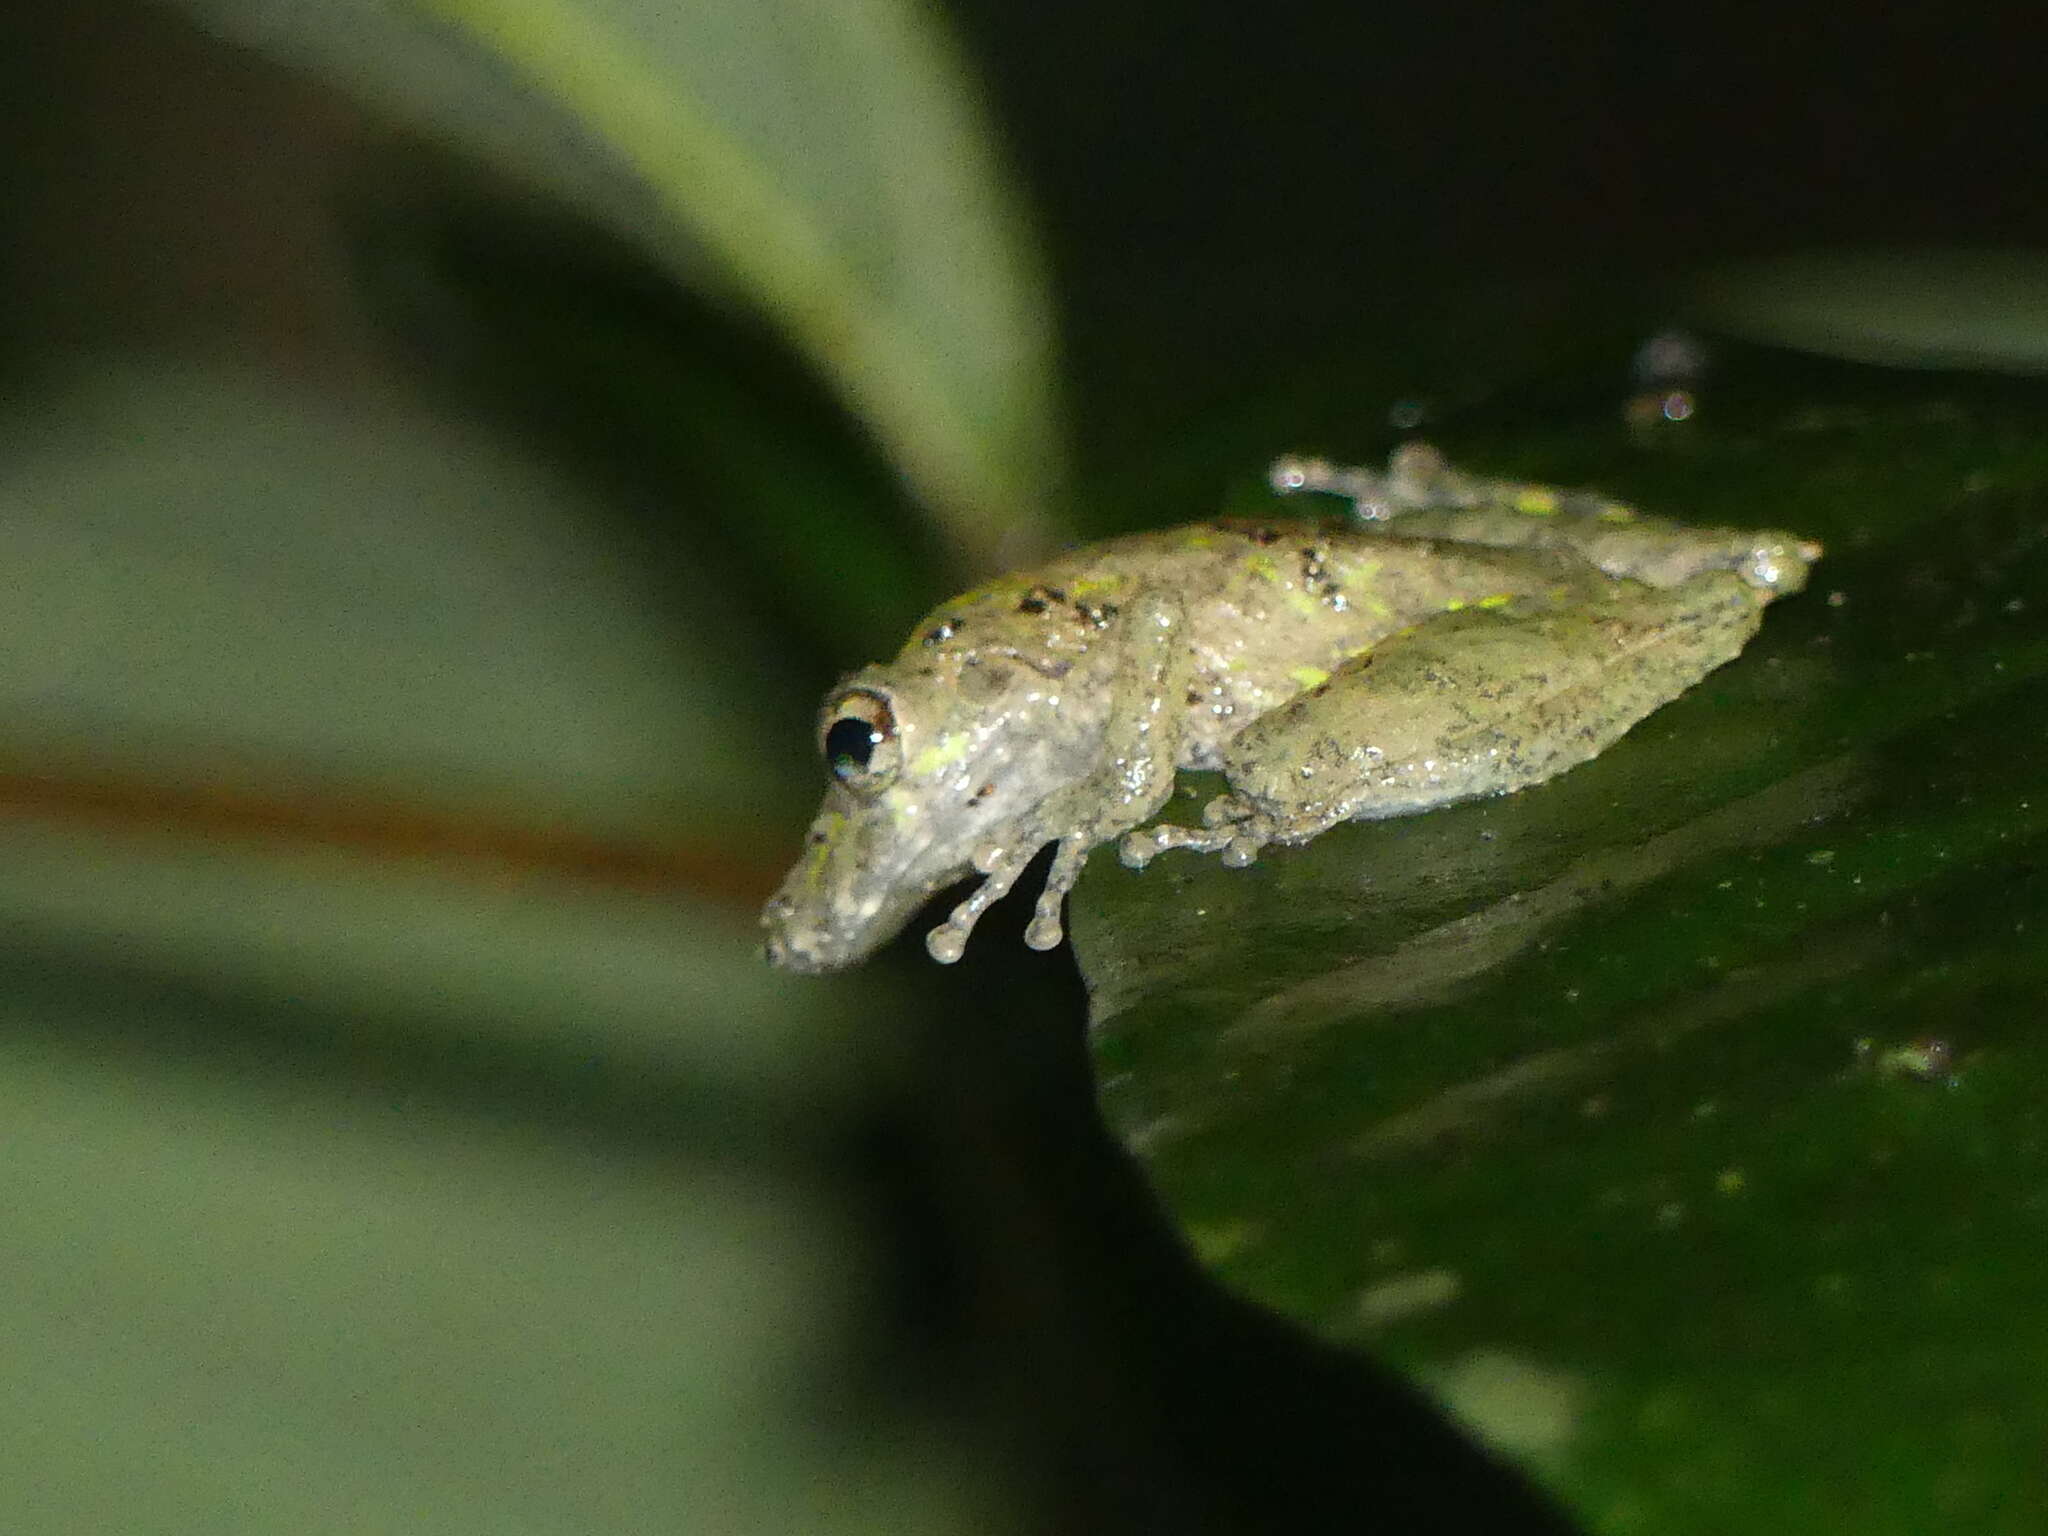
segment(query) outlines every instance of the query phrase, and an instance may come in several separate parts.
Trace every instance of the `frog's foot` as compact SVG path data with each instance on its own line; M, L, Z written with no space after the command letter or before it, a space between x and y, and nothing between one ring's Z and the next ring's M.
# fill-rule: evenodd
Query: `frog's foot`
M925 945L932 958L942 964L953 964L961 958L973 929L987 909L1008 892L1036 852L1037 848L1005 849L990 844L975 852L974 867L986 877L969 896L956 905L945 921L928 932Z
M1035 905L1033 916L1025 931L1025 942L1033 949L1043 951L1055 948L1062 940L1061 908L1066 895L1079 877L1088 855L1089 845L1081 839L1065 838L1060 840L1043 889Z
M1243 868L1255 861L1258 852L1272 837L1259 826L1253 808L1236 795L1226 795L1210 800L1203 813L1204 826L1198 829L1166 823L1126 833L1119 845L1119 858L1128 867L1141 870L1158 854L1173 848L1188 848L1198 852L1220 852L1224 865Z
M1175 848L1191 848L1198 852L1214 852L1227 846L1232 836L1229 830L1206 828L1199 829L1170 824L1162 824L1125 833L1119 844L1119 858L1125 866L1140 871L1162 852Z
M1440 452L1426 443L1409 442L1394 450L1384 472L1360 466L1337 465L1322 459L1288 455L1275 460L1268 470L1268 483L1277 494L1314 492L1338 495L1352 502L1354 516L1366 522L1384 521L1417 509L1465 504L1473 498L1468 478L1450 469Z
M1641 516L1635 508L1595 492L1566 489L1477 475L1452 466L1440 451L1425 442L1410 441L1393 450L1384 472L1360 466L1344 466L1313 458L1286 455L1272 463L1267 476L1275 493L1320 492L1350 500L1355 518L1368 523L1385 521L1416 511L1448 511L1496 503L1541 519L1560 515L1568 520L1611 525L1633 523ZM1775 577L1752 584L1775 585Z
M945 965L959 961L974 928L989 907L1008 893L1039 848L1001 849L991 846L976 851L975 868L985 876L981 884L955 907L944 922L927 933L926 946L933 959ZM1089 846L1084 839L1061 839L1025 935L1025 942L1036 950L1049 950L1062 942L1061 904L1085 865Z

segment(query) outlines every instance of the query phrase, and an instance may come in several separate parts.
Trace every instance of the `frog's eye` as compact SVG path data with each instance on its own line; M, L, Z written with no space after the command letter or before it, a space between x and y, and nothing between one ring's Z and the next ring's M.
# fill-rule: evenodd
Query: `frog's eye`
M821 749L830 770L840 782L857 791L878 789L895 775L901 756L895 717L889 703L879 695L864 690L849 692L827 707L821 734Z

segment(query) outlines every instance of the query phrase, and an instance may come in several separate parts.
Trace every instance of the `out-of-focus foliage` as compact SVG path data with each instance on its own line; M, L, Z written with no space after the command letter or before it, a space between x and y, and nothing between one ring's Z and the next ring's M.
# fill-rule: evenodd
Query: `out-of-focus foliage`
M1761 341L1889 365L1955 367L2037 374L2048 370L2048 254L2025 249L1858 249L1782 255L1706 275L1693 288L1697 312L1716 328Z
M762 966L753 913L813 791L801 646L780 649L713 518L693 519L688 475L657 455L594 468L561 418L594 395L569 370L600 367L642 407L629 427L757 454L764 494L861 538L875 490L822 473L831 435L741 398L714 348L589 334L531 405L538 429L407 370L409 338L377 340L364 294L340 285L413 238L421 311L454 313L477 357L538 354L531 314L599 316L604 283L462 296L433 259L454 219L421 188L451 182L501 212L506 254L534 216L446 146L609 222L618 241L721 304L765 310L841 391L926 500L946 559L972 566L1033 531L1055 467L1042 301L968 88L925 14L903 7L537 6L444 10L370 5L200 8L315 71L295 109L339 81L435 142L433 173L408 177L400 150L342 136L307 147L304 230L378 212L354 248L290 249L305 286L238 269L280 190L260 185L160 289L122 270L128 172L54 142L68 131L97 148L117 130L54 113L25 154L42 176L7 211L108 242L77 259L90 306L61 293L72 257L56 249L9 326L0 393L0 796L5 1260L0 1358L17 1390L0 1439L0 1524L11 1530L555 1532L1005 1529L1012 1516L965 1428L933 1423L869 1371L886 1262L851 1214L835 1144L897 1080L903 1004L879 975L824 989ZM106 93L148 143L216 122L147 71L98 13L34 37ZM238 67L159 18L181 64L215 69L232 102ZM349 345L292 351L309 311L347 314ZM33 324L90 307L95 351ZM892 600L878 583L820 620L857 623ZM106 300L142 293L152 325L130 338ZM253 291L289 317L273 334L233 308ZM179 312L184 278L221 308Z
M994 1519L926 1427L901 1424L902 1463L817 1422L818 1395L847 1368L871 1278L865 1243L815 1177L816 1136L889 1072L875 989L806 990L760 965L744 905L763 853L744 836L807 789L766 771L764 694L723 662L734 621L717 592L692 593L687 624L661 581L607 540L585 495L502 440L417 405L347 408L235 367L105 362L45 373L0 424L0 530L15 595L0 623L7 821L0 875L5 999L6 1370L24 1389L0 1450L0 1506L17 1529L563 1531L953 1528Z
M1034 550L1050 536L1044 508L1061 472L1054 413L1050 313L1013 191L1003 175L975 96L933 11L907 0L358 0L282 7L253 0L179 0L205 23L345 84L384 111L585 209L698 286L731 293L776 319L881 438L968 570Z

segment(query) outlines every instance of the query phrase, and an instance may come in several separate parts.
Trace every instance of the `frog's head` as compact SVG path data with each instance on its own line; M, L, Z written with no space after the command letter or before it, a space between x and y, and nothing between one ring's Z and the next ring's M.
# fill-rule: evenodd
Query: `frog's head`
M1037 813L1047 794L1069 780L1082 747L1060 720L1057 671L1008 658L986 657L961 665L951 658L916 668L876 668L849 678L829 694L819 714L818 740L831 780L801 857L763 912L768 960L791 970L814 972L852 966L888 941L926 899L969 873L1018 862L1054 836Z

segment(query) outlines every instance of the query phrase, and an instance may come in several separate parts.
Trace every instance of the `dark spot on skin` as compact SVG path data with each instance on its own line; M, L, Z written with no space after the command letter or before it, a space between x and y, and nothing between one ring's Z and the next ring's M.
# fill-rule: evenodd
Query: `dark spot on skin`
M941 620L921 636L924 646L933 646L951 639L963 625L965 621L956 616L952 616Z
M1035 585L1026 592L1018 604L1017 612L1033 615L1043 614L1051 606L1065 603L1066 595L1061 589L1042 585Z
M975 805L994 793L996 786L993 782L982 784L969 798L968 804Z
M1097 629L1104 629L1115 619L1119 611L1115 605L1080 602L1074 605L1074 612L1079 619Z
M809 833L807 841L810 846L818 846L824 844L829 838L823 830L814 830Z
M1348 608L1349 604L1340 587L1329 575L1327 564L1327 549L1321 546L1304 546L1300 552L1302 559L1302 581L1305 590L1320 597L1333 610L1342 611Z
M1191 707L1198 706L1202 701L1202 696L1199 690L1190 687L1185 694L1185 703Z

